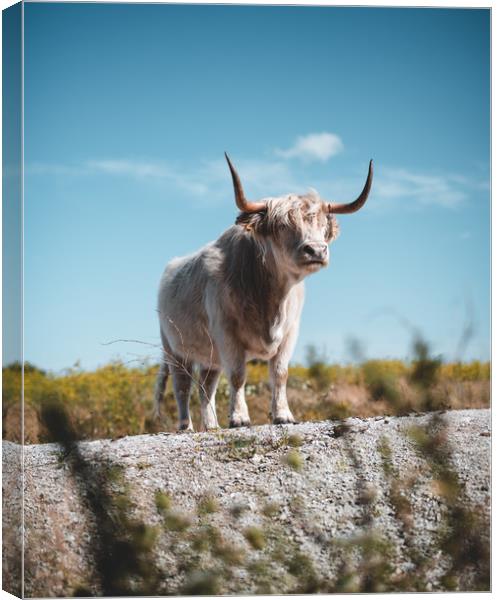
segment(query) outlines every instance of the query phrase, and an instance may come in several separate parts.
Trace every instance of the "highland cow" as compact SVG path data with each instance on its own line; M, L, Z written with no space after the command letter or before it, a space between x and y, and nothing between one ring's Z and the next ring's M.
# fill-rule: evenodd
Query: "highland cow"
M355 201L345 204L336 204L323 201L316 192L300 195L290 194L254 202L246 199L237 171L226 154L233 182L236 204L240 211L235 224L214 241L189 256L173 259L167 266L160 282L158 306L163 354L155 390L155 413L160 418L160 407L168 377L171 372L179 414L179 430L192 430L189 403L194 367L198 365L202 428L208 430L218 427L215 398L220 372L224 370L230 385L230 427L249 426L250 420L244 392L247 362L254 358L268 360L272 392L271 414L274 425L296 422L287 403L286 388L289 361L296 341L304 298L304 278L329 264L328 245L339 235L335 214L354 213L366 203L372 183L372 160L363 190Z

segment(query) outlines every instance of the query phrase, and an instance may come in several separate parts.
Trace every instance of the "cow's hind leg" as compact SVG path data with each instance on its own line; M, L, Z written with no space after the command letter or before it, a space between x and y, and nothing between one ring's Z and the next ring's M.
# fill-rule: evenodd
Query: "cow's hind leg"
M219 427L217 417L215 400L216 390L220 374L220 371L213 369L205 369L201 368L199 380L199 388L201 407L201 416L202 426L204 430L215 429Z
M155 387L154 402L154 418L159 420L161 417L161 405L166 387L169 373L169 368L166 356L164 356L160 364L157 378Z
M178 408L178 430L193 431L193 427L189 409L189 404L192 381L192 364L180 360L169 366L173 377L173 386Z

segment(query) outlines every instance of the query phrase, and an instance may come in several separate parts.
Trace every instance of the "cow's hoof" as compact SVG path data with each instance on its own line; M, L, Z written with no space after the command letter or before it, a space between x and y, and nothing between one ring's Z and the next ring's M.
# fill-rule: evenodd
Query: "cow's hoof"
M292 417L278 417L274 419L273 420L273 424L277 425L292 424L297 424L298 422Z
M178 430L177 428L178 433L194 433L195 431L192 425L190 424L183 423L178 425Z
M236 419L230 419L229 427L232 428L246 427L250 427L251 423L249 419L234 418Z
M220 429L219 425L213 425L207 426L203 425L201 429L201 431L206 432L214 432L219 430Z

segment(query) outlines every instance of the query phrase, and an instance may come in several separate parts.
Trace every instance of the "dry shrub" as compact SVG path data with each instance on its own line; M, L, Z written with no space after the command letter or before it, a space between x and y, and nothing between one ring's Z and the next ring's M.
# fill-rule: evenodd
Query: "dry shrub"
M481 362L442 364L425 357L411 364L390 360L366 361L358 365L312 364L308 367L296 365L290 367L287 390L290 405L298 421L337 419L353 416L367 417L383 414L402 414L439 408L480 408L489 406L490 388L490 364ZM33 443L50 441L50 436L40 422L40 411L47 399L56 395L61 400L83 439L112 438L175 429L177 410L170 377L165 394L161 424L151 418L157 366L129 367L117 361L93 371L85 371L75 368L57 374L45 372L29 364L25 365L25 442ZM19 363L3 369L3 438L20 442L21 369ZM247 397L252 423L256 425L270 422L271 392L268 382L268 368L266 363L253 361L247 368ZM229 385L225 377L221 376L217 393L218 416L221 427L228 427ZM191 402L194 427L200 427L199 394L194 390Z

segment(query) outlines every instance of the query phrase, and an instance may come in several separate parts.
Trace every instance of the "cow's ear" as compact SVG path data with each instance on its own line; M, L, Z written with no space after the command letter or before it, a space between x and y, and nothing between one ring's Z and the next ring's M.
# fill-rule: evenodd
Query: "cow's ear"
M340 228L338 222L334 214L327 214L327 226L326 239L328 243L332 242L338 237L340 232Z
M241 226L247 231L257 233L263 235L267 232L267 214L266 210L255 212L243 212L238 216L235 223Z

